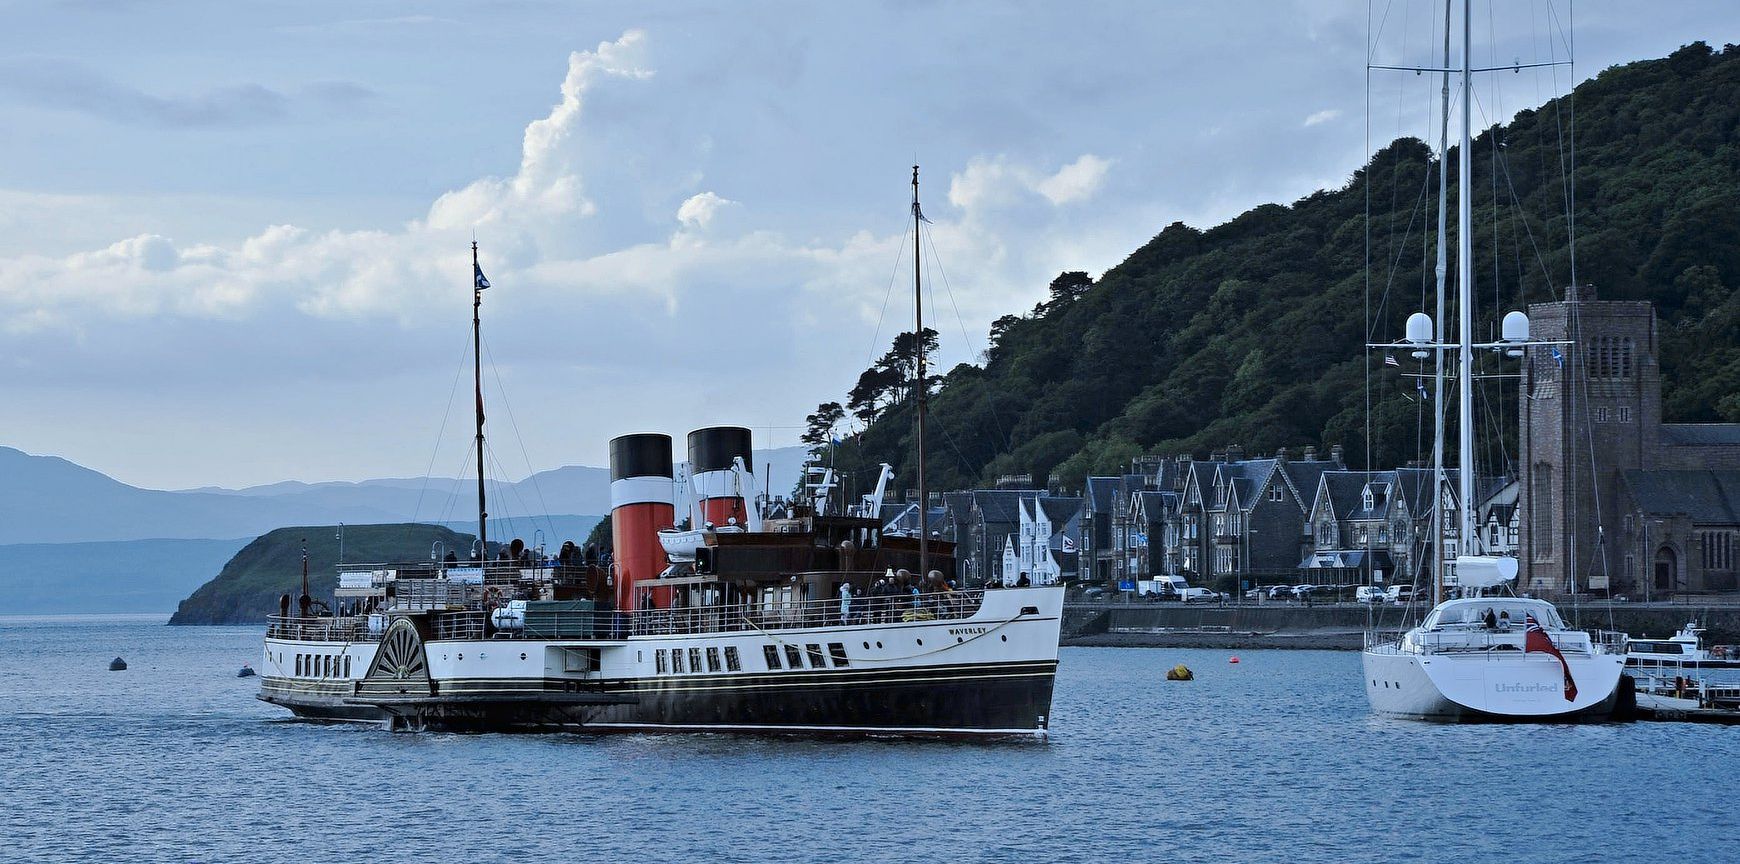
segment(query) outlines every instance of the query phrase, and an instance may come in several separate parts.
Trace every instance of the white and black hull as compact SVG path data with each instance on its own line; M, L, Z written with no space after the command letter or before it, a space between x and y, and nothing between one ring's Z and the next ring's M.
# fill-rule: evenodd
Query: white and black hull
M818 735L989 736L1043 736L1049 724L1062 604L1061 588L989 590L972 616L942 620L901 620L900 609L832 626L663 635L636 635L621 639L433 638L415 617L396 618L374 663L354 679L323 688L288 688L268 673L260 697L310 719L378 719L396 728L465 731L708 731Z

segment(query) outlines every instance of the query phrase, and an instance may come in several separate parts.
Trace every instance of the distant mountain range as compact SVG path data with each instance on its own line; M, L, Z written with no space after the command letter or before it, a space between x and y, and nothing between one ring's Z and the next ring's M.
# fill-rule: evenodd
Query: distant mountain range
M287 526L323 526L304 530L311 548L337 545L332 525L346 523L346 560L357 561L368 551L349 542L369 535L366 526L419 521L471 535L475 533L475 481L443 478L311 483L289 481L240 489L209 487L176 491L142 489L58 457L33 455L0 446L0 586L13 613L166 612L217 575L231 557L256 538ZM564 539L580 542L609 508L608 470L589 466L568 466L538 473L520 482L488 482L491 541L519 538L555 549ZM797 481L805 451L796 446L757 453L757 466L771 465L771 489L788 493ZM189 620L228 620L212 612Z
M351 525L408 522L465 523L475 512L474 483L451 478L385 479L356 482L306 483L291 481L239 489L206 488L172 491L137 488L58 457L33 455L0 446L0 537L0 544L69 543L150 539L195 539L253 537L283 526L347 523ZM538 473L518 482L488 482L492 522L526 520L527 528L505 525L502 530L527 534L547 515L600 516L609 510L608 470L590 466L567 466ZM788 492L797 480L804 449L791 447L757 453L758 465L772 464L771 489Z

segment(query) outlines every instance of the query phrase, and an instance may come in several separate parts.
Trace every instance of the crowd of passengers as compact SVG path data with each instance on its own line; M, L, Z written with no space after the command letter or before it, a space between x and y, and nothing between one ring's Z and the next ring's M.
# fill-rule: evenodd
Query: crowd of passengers
M840 620L843 625L900 621L928 620L960 611L964 601L956 593L956 585L938 570L930 570L926 578L919 579L907 569L891 570L862 593L855 593L849 583L842 585L840 591Z

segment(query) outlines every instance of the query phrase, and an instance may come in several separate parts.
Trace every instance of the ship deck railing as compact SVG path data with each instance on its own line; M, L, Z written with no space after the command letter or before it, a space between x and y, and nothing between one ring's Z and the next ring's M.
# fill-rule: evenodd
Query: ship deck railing
M973 617L982 605L983 589L970 589L912 595L856 596L843 603L843 598L756 604L746 603L640 610L625 613L628 620L627 632L634 635L675 635L726 632L762 631L839 626L851 626L963 619Z
M367 616L310 617L281 615L270 615L268 619L267 637L298 641L379 642L379 634L371 633Z
M1416 632L1406 636L1394 632L1366 631L1364 641L1365 650L1404 651L1426 654L1445 654L1501 656L1509 651L1523 651L1526 631L1524 626L1514 625L1508 628L1488 629L1478 626L1452 625L1448 627ZM1600 653L1619 653L1614 643L1595 634L1572 630L1559 630L1549 634L1557 648L1566 654L1589 655Z

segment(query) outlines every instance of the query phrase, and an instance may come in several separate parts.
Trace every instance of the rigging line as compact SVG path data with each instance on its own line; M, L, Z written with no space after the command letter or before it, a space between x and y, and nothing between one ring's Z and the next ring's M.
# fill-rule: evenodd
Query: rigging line
M440 446L450 414L451 408L456 395L458 384L466 365L465 360L469 359L471 347L469 338L465 343L449 394L434 448L426 468L416 504L410 521L415 523L420 513L420 508L432 474L432 470L439 453Z
M437 521L444 524L449 521L454 507L458 504L458 487L463 483L470 468L471 459L475 451L476 444L475 439L470 439L460 470L455 475L446 498L444 506Z
M1565 96L1559 89L1558 66L1550 68L1552 86L1555 130L1557 133L1556 150L1559 157L1560 183L1567 220L1567 245L1571 242L1570 225L1569 221L1572 214L1572 200L1571 195L1572 181L1571 168L1566 150L1567 133L1563 107ZM1550 20L1552 17L1553 6L1549 0L1547 7ZM1552 59L1557 60L1556 45L1553 49ZM1553 44L1549 28L1549 45Z
M1574 44L1574 16L1575 0L1567 0L1567 21L1564 28L1568 66L1568 91L1565 96L1567 119L1567 141L1569 169L1569 178L1567 182L1567 219L1568 253L1571 284L1577 285L1576 178L1575 126L1576 122L1575 104L1576 74ZM1603 552L1603 569L1607 566Z
M962 332L964 344L970 348L974 344L964 325L964 320L940 259L940 255L935 246L933 227L929 241L928 248L937 273L940 277L957 318L957 322ZM1003 429L998 413L996 399L991 399L986 401L990 408L989 413L1000 444L999 449L1009 447L1009 439ZM987 340L983 355L988 366L989 345ZM934 284L936 280L932 280L932 293L934 306Z
M1507 189L1516 212L1521 216L1520 221L1544 280L1553 298L1557 299L1559 294L1538 242L1529 223L1527 211L1517 192L1509 167L1509 157L1501 153L1498 161L1503 171Z
M1372 6L1370 0L1367 1L1367 61L1368 65L1375 59L1377 42L1382 36L1384 26L1387 22L1389 11L1393 4L1394 0L1386 3L1382 19L1379 21L1376 33L1372 32Z
M1369 329L1371 318L1371 187L1373 165L1368 162L1364 174L1364 218L1363 222L1364 248L1363 276L1364 284L1364 305L1365 323ZM1371 409L1372 359L1370 350L1361 353L1364 376L1364 395L1365 399L1364 430L1365 467L1370 467L1372 450L1371 439ZM1364 120L1365 154L1371 154L1371 81L1372 71L1368 63L1365 73L1365 116ZM1374 49L1374 39L1371 23L1372 11L1371 0L1367 0L1367 53L1369 57ZM1385 16L1387 21L1388 9L1386 5Z
M1380 298L1377 312L1380 318L1387 307L1390 292L1393 287L1396 274L1399 270L1401 258L1406 252L1407 238L1413 236L1412 228L1421 215L1426 192L1432 175L1428 170L1422 178L1421 188L1417 195L1402 239L1401 248L1397 249L1394 261L1390 262L1390 268L1387 275L1383 294ZM1377 335L1378 326L1375 320L1368 320L1367 342ZM1425 237L1422 232L1422 245ZM1384 330L1388 329L1386 320Z
M503 495L503 490L512 494L523 513L532 513L519 489L520 484L498 481L496 485L498 501ZM505 468L501 463L494 448L485 443L487 457L504 479L507 475ZM506 521L510 532L518 534L518 529L512 516L496 517ZM537 517L533 515L527 518L533 531L541 530L537 524ZM546 519L546 526L549 530L548 534L553 537L555 533L553 523Z
M545 503L536 477L536 473L529 460L529 452L525 446L505 386L499 374L499 366L494 362L488 339L482 339L483 349L497 384L497 392L510 420L510 425L521 450L527 473L527 478L531 483L542 512L551 535L555 533L553 523L549 518L549 509ZM498 466L504 479L508 475L504 468ZM536 517L532 516L532 520L535 527Z
M873 365L876 361L876 356L880 335L880 328L884 321L888 304L892 294L892 290L899 275L904 258L905 244L904 239L906 235L903 230L903 238L901 243L897 244L898 248L896 259L885 294L884 299L868 350L866 364ZM913 228L916 224L910 214L906 223L908 228Z

